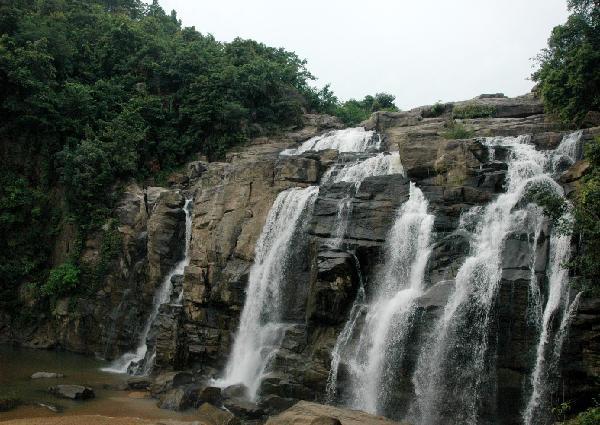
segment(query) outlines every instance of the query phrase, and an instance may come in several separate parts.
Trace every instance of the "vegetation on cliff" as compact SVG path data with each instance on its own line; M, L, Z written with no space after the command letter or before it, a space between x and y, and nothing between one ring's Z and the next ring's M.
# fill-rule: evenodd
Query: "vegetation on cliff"
M596 0L568 0L568 6L571 13L566 23L554 28L548 42L548 46L538 57L540 68L533 74L533 78L539 85L539 91L542 97L547 111L566 124L579 125L590 111L600 111L600 2ZM600 140L596 139L586 146L586 159L589 164L573 202L574 231L581 241L579 255L574 257L569 266L583 288L598 290L597 280L600 273L600 232L598 211L600 211ZM555 219L558 212L567 208L551 196L545 196L541 202L550 216Z
M300 124L303 111L336 113L349 123L360 121L375 109L395 109L392 95L367 96L363 101L340 102L327 87L319 91L309 84L313 77L306 68L306 62L291 52L242 38L224 44L192 28L183 28L174 11L166 14L156 0L149 5L139 0L15 0L0 3L0 146L3 173L0 194L0 229L4 237L0 244L1 301L12 299L11 291L23 279L45 283L53 237L58 222L68 216L83 232L100 227L105 221L118 194L118 183L131 178L161 177L196 153L202 153L213 159L222 157L227 149L252 137L271 133ZM48 291L56 285L46 284Z
M544 101L546 110L567 124L581 123L588 111L600 111L600 2L596 0L569 0L568 5L572 13L565 24L554 27L548 42L548 47L542 51L538 57L540 67L533 75L533 80L539 83L539 91Z

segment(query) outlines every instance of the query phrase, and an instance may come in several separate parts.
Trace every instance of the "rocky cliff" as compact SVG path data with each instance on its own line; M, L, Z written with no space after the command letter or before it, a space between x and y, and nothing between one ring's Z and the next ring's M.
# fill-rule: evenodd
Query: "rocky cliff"
M424 295L419 298L416 325L410 329L407 359L393 375L394 384L384 407L386 416L401 418L407 414L414 392L413 374L422 340L442 313L455 284L456 274L469 251L469 237L459 226L461 215L473 207L485 205L505 190L506 166L499 148L492 159L481 137L531 135L531 141L540 151L556 148L566 132L545 117L540 102L531 95L518 98L487 97L436 107L424 107L406 112L377 112L363 126L380 134L383 151L399 153L405 174L366 177L351 197L351 211L342 242L333 247L330 241L336 237L337 206L348 194L352 183L342 182L321 186L303 239L294 250L285 297L286 330L259 389L260 397L288 406L296 399L324 401L332 360L332 352L362 286L369 297L375 277L382 265L386 240L398 209L408 199L411 181L422 191L434 216L432 250L426 266ZM183 303L162 306L152 337L156 348L156 369L191 369L199 380L219 377L228 359L238 325L258 239L277 195L288 188L316 185L333 164L349 161L348 156L333 149L282 157L278 153L316 135L342 127L338 121L326 116L306 116L304 128L277 138L254 140L250 145L229 153L226 162L191 162L184 172L171 177L169 188L127 186L115 214L122 247L97 291L86 298L59 300L50 315L25 328L14 325L3 330L4 336L31 347L59 347L113 358L135 347L158 285L183 254L184 214L182 210L185 197L193 197L192 233L189 252L189 265L175 283L183 286ZM490 346L496 357L494 395L483 409L495 418L490 423L519 424L536 354L537 329L528 320L529 257L531 234L509 234L503 251L500 289L494 305ZM576 400L583 405L598 393L600 374L600 301L583 295L561 357L562 376L554 399ZM545 223L536 243L536 276L543 281L548 267L549 223ZM468 139L447 139L452 115L471 131ZM88 240L82 257L90 262L98 261L98 234ZM342 400L348 388L348 365L341 363L336 390ZM561 182L567 193L572 192L580 175L576 163ZM583 140L600 134L600 128L584 129ZM271 402L269 412L281 411Z

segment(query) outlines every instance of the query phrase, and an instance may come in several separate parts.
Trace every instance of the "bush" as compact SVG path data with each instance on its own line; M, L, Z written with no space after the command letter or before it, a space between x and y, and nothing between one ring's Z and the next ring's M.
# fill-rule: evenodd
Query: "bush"
M454 121L450 121L448 125L448 130L440 134L446 139L467 139L473 137L474 132L462 124Z
M433 117L437 117L443 114L444 113L446 108L445 105L438 101L430 108L429 112L432 118Z
M374 112L381 111L397 111L399 110L394 103L395 98L393 95L385 93L378 93L374 96L368 95L362 100L351 99L342 103L337 102L337 98L329 96L328 93L326 90L324 96L328 96L328 100L315 101L312 103L327 105L329 106L321 108L320 112L331 113L338 117L347 125L356 125L365 120ZM336 101L335 107L331 108L332 102ZM327 85L324 90L328 89Z
M42 294L51 297L56 297L72 293L78 286L80 275L80 270L73 262L66 262L54 268L50 271L48 279L41 289Z
M574 419L568 422L569 425L596 425L600 424L600 407L594 407L596 408L591 408L581 413Z
M452 113L453 118L458 119L488 118L490 118L494 116L496 112L496 108L492 105L482 105L474 103L470 103L462 106L454 106Z

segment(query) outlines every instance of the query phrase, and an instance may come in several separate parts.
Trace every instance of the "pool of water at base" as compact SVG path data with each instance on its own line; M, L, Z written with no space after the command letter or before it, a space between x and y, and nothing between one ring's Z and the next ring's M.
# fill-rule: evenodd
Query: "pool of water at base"
M160 409L156 405L156 400L149 398L143 392L118 390L119 386L127 380L127 375L104 372L99 369L107 366L107 362L87 356L61 351L40 350L0 346L0 398L14 398L23 402L20 406L7 412L0 412L0 421L12 419L67 415L98 415L116 417L134 417L150 419L173 419L185 421L197 419L193 411L183 412L176 412ZM92 387L95 393L95 398L84 401L74 401L55 397L48 392L49 387L58 384L74 384ZM62 373L65 378L47 379L30 379L32 374L40 371ZM39 403L52 405L60 408L62 412L56 413L45 407L41 407Z

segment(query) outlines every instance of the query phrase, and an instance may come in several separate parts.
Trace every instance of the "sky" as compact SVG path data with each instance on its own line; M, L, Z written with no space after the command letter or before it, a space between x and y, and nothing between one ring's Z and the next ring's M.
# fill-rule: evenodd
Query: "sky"
M167 13L175 9L184 26L195 26L198 31L211 34L219 41L230 41L236 37L250 38L274 47L282 47L307 60L309 71L318 78L313 84L319 88L328 82L339 99L360 98L378 92L395 94L397 107L406 109L439 101L466 100L483 93L503 93L511 97L529 92L534 83L528 79L535 66L533 59L546 44L552 28L567 20L566 0L277 0L158 0Z

